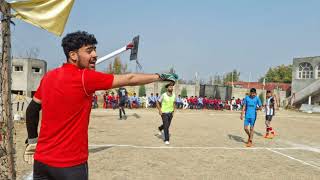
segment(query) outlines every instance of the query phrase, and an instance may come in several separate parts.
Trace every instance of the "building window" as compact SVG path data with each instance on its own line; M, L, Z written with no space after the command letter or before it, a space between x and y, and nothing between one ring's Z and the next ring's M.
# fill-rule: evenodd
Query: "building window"
M14 66L14 71L18 72L22 72L23 70L23 66Z
M41 73L41 68L36 67L32 67L32 72L35 73Z
M311 64L306 62L301 63L299 65L298 74L298 78L301 79L309 79L313 78L313 68Z

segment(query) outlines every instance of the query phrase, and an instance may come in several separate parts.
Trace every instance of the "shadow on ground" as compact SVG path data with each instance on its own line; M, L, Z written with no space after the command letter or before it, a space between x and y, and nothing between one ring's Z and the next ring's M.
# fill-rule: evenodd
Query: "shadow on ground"
M95 153L106 150L106 149L113 148L111 146L109 147L103 147L91 148L89 149L89 153Z
M228 134L229 139L232 140L239 142L245 143L244 139L242 139L244 138L236 135Z
M133 116L137 119L141 118L142 117L138 114L136 113L133 113L132 117Z
M263 136L263 134L259 132L254 131L254 134L261 137Z

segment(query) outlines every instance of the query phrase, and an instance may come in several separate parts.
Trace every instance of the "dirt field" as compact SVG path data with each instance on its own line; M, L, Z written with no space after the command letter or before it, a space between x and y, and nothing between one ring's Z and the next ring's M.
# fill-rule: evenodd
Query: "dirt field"
M275 138L271 140L262 138L265 130L263 113L259 114L256 125L254 141L254 147L246 148L244 142L247 138L243 130L243 122L239 118L239 112L219 111L200 111L192 110L178 111L174 117L171 128L171 141L169 146L165 146L163 142L156 134L161 121L160 117L154 109L148 110L128 110L129 116L127 120L118 121L118 111L98 109L92 111L89 132L90 153L89 158L89 178L95 180L105 180L112 179L117 180L148 179L193 179L197 180L218 179L301 179L320 179L320 114L308 114L289 111L279 111L272 122L277 134ZM26 164L21 160L24 148L24 140L26 136L25 124L16 123L17 141L17 163L18 179L26 179L32 170L31 166Z

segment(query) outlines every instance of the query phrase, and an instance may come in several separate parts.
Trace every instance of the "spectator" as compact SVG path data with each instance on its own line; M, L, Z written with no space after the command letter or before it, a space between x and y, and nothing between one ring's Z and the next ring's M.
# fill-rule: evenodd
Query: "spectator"
M159 94L157 93L156 92L155 100L157 103L160 98Z
M107 108L108 101L107 96L108 98L108 91L105 91L105 92L103 96L103 108Z
M199 109L203 109L204 106L203 99L201 96L198 98L198 107Z
M137 108L140 107L140 103L138 97L137 98L136 93L134 93L134 94L130 99L130 108L134 107L133 106Z
M179 96L176 98L176 106L178 109L182 109L183 107L183 101L182 103L181 95L177 95Z
M111 94L108 94L107 99L107 107L106 108L110 107L109 108L114 107L112 106L113 100L113 94L112 96L113 91Z
M111 101L111 104L113 109L117 108L118 101L116 96L115 95L113 91L111 94L111 99L110 97Z
M183 109L185 109L189 108L189 105L187 96L186 95L183 99Z
M93 109L98 108L98 104L97 103L98 99L96 94L94 92L92 100L92 107Z
M156 100L154 95L153 94L152 92L150 97L148 97L148 101L150 106L148 107L154 107L152 108L156 107Z
M143 107L148 108L148 101L145 93L140 99L141 107Z

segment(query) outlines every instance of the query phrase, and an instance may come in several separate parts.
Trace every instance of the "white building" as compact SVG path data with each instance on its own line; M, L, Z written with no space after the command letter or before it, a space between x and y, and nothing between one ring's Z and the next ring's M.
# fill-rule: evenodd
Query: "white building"
M42 78L47 71L47 62L43 60L26 58L13 58L12 61L12 93L16 94L20 93L24 93L27 97L32 97L37 89L39 85Z

